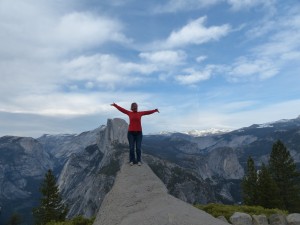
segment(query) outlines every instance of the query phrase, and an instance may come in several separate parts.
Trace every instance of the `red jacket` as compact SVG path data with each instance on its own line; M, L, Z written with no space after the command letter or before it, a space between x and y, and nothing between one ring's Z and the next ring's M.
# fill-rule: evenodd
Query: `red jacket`
M129 111L121 107L116 104L113 105L121 112L128 115L129 117L129 124L128 131L142 131L141 121L141 117L145 115L153 114L153 113L157 112L157 109L153 110L143 111L136 111L138 112Z

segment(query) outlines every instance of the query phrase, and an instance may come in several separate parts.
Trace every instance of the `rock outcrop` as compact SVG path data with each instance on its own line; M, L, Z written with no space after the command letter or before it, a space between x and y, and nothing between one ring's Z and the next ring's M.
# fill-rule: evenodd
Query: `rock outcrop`
M107 125L97 129L91 132L87 132L80 135L80 139L74 139L73 144L71 141L67 146L75 148L73 150L69 148L69 156L60 174L58 182L61 193L66 202L69 207L68 217L73 217L77 215L83 215L86 217L90 217L94 216L106 194L111 188L114 182L115 176L120 167L119 162L120 156L122 153L122 145L126 145L126 151L127 149L127 124L124 120L115 118L117 119L108 119Z
M106 195L95 220L94 225L130 225L134 224L145 225L184 225L226 225L227 223L216 218L207 213L192 206L168 194L168 192L162 181L155 175L147 164L143 164L142 166L130 166L125 159L122 166L117 176L114 184L110 192Z
M2 207L0 218L0 224L4 224L4 221L7 221L14 212L22 212L22 218L27 224L31 224L24 215L30 215L32 209L35 205L35 201L38 197L40 183L48 169L53 169L54 163L53 157L43 149L43 146L35 139L28 137L5 136L0 138L0 208Z
M28 188L34 180L36 180L39 178L43 178L46 171L53 168L51 157L48 153L44 151L40 143L38 143L35 139L27 137L4 136L0 138L0 155L1 153L0 162L0 200L3 201L7 200L24 199L32 197L32 195Z

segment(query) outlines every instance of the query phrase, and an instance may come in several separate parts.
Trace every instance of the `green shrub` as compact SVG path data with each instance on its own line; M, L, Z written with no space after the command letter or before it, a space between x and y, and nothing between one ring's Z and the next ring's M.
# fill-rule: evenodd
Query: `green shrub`
M75 217L71 220L66 221L62 222L60 222L52 221L46 224L47 225L92 225L95 219L95 217L94 217L90 219L86 218L82 216L77 216Z
M256 206L236 205L230 205L216 204L210 203L212 204L202 205L198 204L194 206L200 209L214 216L214 217L223 216L228 220L235 212L241 212L246 213L252 216L253 215L266 215L267 217L271 215L272 214L281 214L285 215L289 213L286 211L281 210L277 209L267 209L260 206Z

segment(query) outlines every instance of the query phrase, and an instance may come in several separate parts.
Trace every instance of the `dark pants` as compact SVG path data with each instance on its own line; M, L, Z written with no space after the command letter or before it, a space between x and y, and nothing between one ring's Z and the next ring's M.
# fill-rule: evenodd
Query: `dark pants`
M132 162L141 162L141 146L142 140L143 134L142 136L142 131L128 131L128 135L129 147L130 150L129 155L129 161ZM136 147L136 152L137 160L135 160L135 154L134 150Z

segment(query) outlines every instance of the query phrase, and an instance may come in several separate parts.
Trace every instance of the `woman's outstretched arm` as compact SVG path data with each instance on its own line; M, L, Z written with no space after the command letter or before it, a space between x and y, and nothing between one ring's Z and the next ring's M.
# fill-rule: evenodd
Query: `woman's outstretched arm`
M119 110L121 112L128 115L129 112L131 112L123 108L115 103L112 103L111 106L113 106Z
M160 113L159 112L159 110L158 109L154 109L154 110L143 111L139 112L143 114L141 115L147 115L152 114L156 112Z

